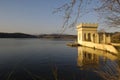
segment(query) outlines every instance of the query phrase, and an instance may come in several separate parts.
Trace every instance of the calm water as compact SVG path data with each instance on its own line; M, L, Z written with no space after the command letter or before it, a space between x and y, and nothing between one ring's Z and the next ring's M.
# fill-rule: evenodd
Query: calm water
M71 41L48 40L34 39L0 39L0 80L103 80L99 74L99 72L107 72L113 74L117 73L116 72L115 70L117 66L117 56L111 54L106 52L92 49L91 48L81 47L74 48L66 46L66 43Z

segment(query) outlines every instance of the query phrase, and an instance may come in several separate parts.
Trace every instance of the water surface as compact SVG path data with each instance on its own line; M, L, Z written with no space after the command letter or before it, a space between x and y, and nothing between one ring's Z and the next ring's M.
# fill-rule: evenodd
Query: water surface
M112 70L113 73L111 74L115 74L117 72L113 69L116 69L118 63L117 62L117 56L107 52L102 51L84 47L74 47L76 48L66 46L66 43L71 41L50 40L40 39L0 39L0 80L103 80L102 78L97 71L104 71L109 73Z

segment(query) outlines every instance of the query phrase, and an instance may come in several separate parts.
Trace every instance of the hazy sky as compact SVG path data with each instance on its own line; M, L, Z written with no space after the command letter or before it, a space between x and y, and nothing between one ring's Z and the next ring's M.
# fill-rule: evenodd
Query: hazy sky
M56 33L60 32L62 28L61 27L63 22L63 18L61 14L53 14L51 13L55 10L54 9L60 6L66 1L66 2L70 0L0 0L0 32L21 32L33 34L50 33ZM91 13L86 16L88 18L83 18L81 22L96 22L97 19L95 15ZM68 30L64 33L72 34L76 34L76 30L74 29L66 29Z

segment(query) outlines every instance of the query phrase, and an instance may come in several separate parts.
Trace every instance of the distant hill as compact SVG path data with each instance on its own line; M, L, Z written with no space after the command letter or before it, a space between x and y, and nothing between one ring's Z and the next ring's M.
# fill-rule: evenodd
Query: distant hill
M61 34L46 34L34 35L22 33L2 33L1 31L0 36L0 38L41 38L50 39L54 39L67 40L76 40L77 38L77 36L75 35Z
M65 34L42 34L37 36L40 38L45 38L50 39L54 39L67 40L76 40L77 39L77 35L73 35Z
M37 36L28 34L20 33L0 33L0 38L37 38Z

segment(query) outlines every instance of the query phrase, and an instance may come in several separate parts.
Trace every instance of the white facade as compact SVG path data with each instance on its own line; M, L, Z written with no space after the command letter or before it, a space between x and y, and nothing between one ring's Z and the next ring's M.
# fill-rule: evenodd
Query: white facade
M102 43L106 44L111 43L111 41L110 34L106 33L99 33L97 32L98 24L94 23L96 24L92 23L94 24L90 23L81 23L81 24L77 26L78 34L78 39L77 39L79 44L82 44L84 41L96 43Z

